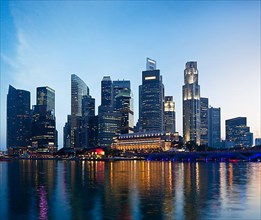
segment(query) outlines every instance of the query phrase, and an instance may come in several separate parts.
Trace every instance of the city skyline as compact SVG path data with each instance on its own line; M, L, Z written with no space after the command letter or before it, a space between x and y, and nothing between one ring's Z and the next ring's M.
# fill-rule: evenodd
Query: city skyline
M100 103L100 90L97 86L104 76L111 76L113 80L122 79L131 81L134 98L134 119L136 124L138 117L138 86L141 85L142 73L145 68L145 59L149 57L157 61L157 66L162 75L166 94L174 97L176 108L176 129L182 136L182 91L184 64L189 61L197 61L199 73L199 83L201 87L201 96L209 98L209 102L212 106L221 108L221 137L225 138L225 120L241 116L248 118L248 124L255 137L260 137L260 13L260 2L228 2L204 3L188 2L172 2L163 4L158 2L142 3L108 3L78 2L74 5L70 2L62 3L55 2L47 3L20 2L16 4L8 2L1 2L1 136L0 149L5 149L6 143L6 98L9 84L18 89L23 89L31 92L31 105L35 105L35 88L41 86L49 86L56 91L56 112L57 128L59 135L59 149L62 145L63 135L62 129L70 111L70 76L74 73L80 77L86 83L90 90L90 95L96 99L96 110ZM151 14L156 8L163 16L157 19ZM195 18L188 13L192 11L201 15ZM73 16L70 21L65 16L69 13ZM155 36L145 34L150 30ZM223 18L217 17L222 10ZM196 31L197 35L187 36ZM62 34L65 39L60 39ZM209 21L205 20L209 15ZM86 11L90 12L87 17Z

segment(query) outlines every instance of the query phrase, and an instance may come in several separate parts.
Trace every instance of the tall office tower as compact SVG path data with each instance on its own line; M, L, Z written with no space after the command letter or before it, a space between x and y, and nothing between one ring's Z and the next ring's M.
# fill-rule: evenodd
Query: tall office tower
M82 98L82 116L95 116L95 99L90 95L84 95Z
M52 112L53 115L55 115L55 91L49 87L47 86L45 87L38 87L37 90L36 104L38 105L45 106L46 110Z
M139 116L138 121L135 127L135 132L140 132L138 131L142 132L142 122L141 124L142 118L142 98L141 100L142 94L141 96L142 92L142 85L139 85Z
M142 98L141 100L142 94L142 85L139 85L139 98L140 96L139 101L139 118L137 123L135 127L135 132L139 132L142 131L142 105L143 107L142 102ZM146 61L146 70L156 70L156 61L149 58L147 58Z
M89 119L89 138L88 142L90 147L94 147L98 146L98 115L94 116Z
M113 137L118 134L119 134L119 130L121 122L121 116L120 112L116 111L109 111L107 112L99 112L98 117L98 146L103 147L110 147L112 143Z
M154 65L148 64L151 60L147 60L147 69L150 68L150 70L142 71L142 84L140 87L140 107L139 105L141 117L140 118L142 126L142 131L159 131L159 132L163 131L163 114L164 86L162 82L162 77L160 74L160 70L156 70L156 61Z
M250 128L247 125L247 118L245 117L236 117L238 118L229 119L225 121L226 127L226 143L228 146L235 147L240 147L247 148L252 146L253 144L253 133L250 132Z
M110 76L104 76L101 82L101 104L98 109L98 145L101 147L110 147L111 143L112 143L112 139L115 134L118 133L120 117L119 113L118 116L113 110L113 95L112 82Z
M221 121L220 112L220 108L216 108L210 107L208 111L208 145L211 147L216 148L220 148L221 146Z
M176 129L175 128L175 104L173 100L173 96L165 96L164 105L164 131L168 132L175 133Z
M197 144L200 145L200 87L198 84L198 75L197 62L187 62L185 67L184 74L183 97L183 132L184 142L193 141Z
M112 84L112 98L113 104L112 102L113 108L114 110L116 107L116 96L122 91L127 90L131 90L131 88L130 81L128 80L116 80L118 81L113 81Z
M55 91L47 86L45 87L37 87L37 95L36 102L37 104L33 106L33 110L32 131L32 147L36 147L38 152L50 152L52 153L57 151L57 135L55 117Z
M70 139L71 147L76 148L82 147L77 144L78 140L79 142L80 134L80 130L79 129L81 121L82 111L82 99L84 95L89 95L89 89L85 82L76 75L72 73L71 78L71 126L71 130Z
M30 145L31 143L31 125L30 102L30 92L25 90L15 89L13 86L9 85L9 88L7 98L7 148L15 148L26 147Z
M133 101L130 89L125 88L127 89L123 90L122 90L116 95L115 100L115 110L119 112L120 112L121 116L120 128L119 129L121 134L133 133L134 129L134 122L133 117L134 113L133 108Z
M113 103L112 98L112 82L110 76L104 76L101 82L101 106L99 107L99 111L110 111L112 107Z
M202 98L201 96L200 101L200 125L201 123L200 130L200 144L203 145L208 146L208 98Z
M87 95L82 97L82 117L81 136L81 146L85 147L85 148L93 146L92 144L94 143L97 138L97 137L93 136L96 134L94 133L93 132L94 126L96 127L98 126L93 123L94 120L93 119L95 116L95 99L90 96L91 95Z
M71 146L71 137L70 139L71 135L71 115L67 115L67 122L66 122L64 127L63 130L63 147L66 148L70 148Z

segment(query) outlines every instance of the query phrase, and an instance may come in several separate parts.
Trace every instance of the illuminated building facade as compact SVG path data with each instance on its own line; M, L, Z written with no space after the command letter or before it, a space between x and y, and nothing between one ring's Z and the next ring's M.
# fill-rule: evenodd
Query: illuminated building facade
M243 148L241 147L246 148L251 147L253 144L253 133L250 132L250 128L247 125L247 118L245 117L236 117L238 118L229 119L225 121L226 127L226 141L228 146L236 148L238 147Z
M38 87L37 90L36 105L33 106L32 132L32 147L37 149L38 152L57 152L57 136L55 116L55 91L49 87L45 87Z
M30 93L29 91L17 89L10 85L9 84L9 88L7 98L7 148L13 148L26 147L30 145L31 145L31 130L30 97Z
M121 122L121 116L120 112L116 111L112 111L108 112L103 112L99 113L98 118L98 146L103 147L111 147L111 144L114 136L118 134L119 134L119 130Z
M164 90L164 86L162 82L162 77L160 74L160 70L156 70L156 61L154 65L148 64L149 60L147 58L147 70L142 72L142 84L139 88L140 100L140 104L139 108L141 125L143 131L152 131L163 132L163 112Z
M164 101L164 131L174 133L176 131L175 126L175 104L173 100L173 96L165 96Z
M121 120L121 114L113 109L113 92L112 82L110 76L104 76L101 82L101 104L98 109L98 146L103 147L110 147L114 136L119 133L119 131Z
M200 145L200 87L198 84L198 75L197 62L187 62L185 67L184 74L183 97L183 132L184 142L186 143L189 141L193 141L197 144Z
M220 148L221 146L221 125L220 108L216 108L210 107L208 111L208 145L211 147L216 148Z
M147 152L157 151L156 152L166 151L170 149L172 144L173 138L170 133L163 132L157 133L159 132L140 132L138 133L126 134L122 134L115 138L112 145L112 148L115 149L123 151L134 151L141 152L139 151Z
M208 124L208 98L202 98L201 96L200 101L200 144L203 145L208 146L208 129L209 131Z

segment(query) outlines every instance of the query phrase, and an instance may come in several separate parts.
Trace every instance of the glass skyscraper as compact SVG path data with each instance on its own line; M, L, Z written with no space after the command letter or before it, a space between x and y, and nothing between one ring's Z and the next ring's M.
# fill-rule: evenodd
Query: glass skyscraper
M120 112L116 111L109 111L105 112L99 112L98 117L98 146L103 147L110 147L114 136L120 133L119 129L120 127L121 120L121 116Z
M173 100L173 96L165 96L164 105L164 131L168 132L175 133L176 129L175 128L175 104Z
M76 148L81 146L77 146L77 143L80 137L80 133L79 127L81 122L82 110L82 100L83 96L88 95L89 95L89 89L88 87L83 80L73 73L71 76L71 120L70 118L71 124L70 123L71 130L70 139L71 147L72 147Z
M198 75L197 62L187 62L185 67L184 74L183 97L183 132L184 142L193 141L197 144L200 145L200 92L200 87L198 84Z
M253 144L253 133L250 132L250 128L247 125L247 118L245 117L236 117L238 118L229 119L225 121L226 127L226 141L228 146L234 147L247 148L252 146Z
M120 112L115 110L113 104L114 106L113 93L113 84L111 80L110 76L104 76L101 82L101 104L98 109L98 145L101 147L110 147L114 136L119 133L121 120L121 116ZM117 87L115 83L115 96L121 89L118 86L122 87L122 83L117 83Z
M125 88L127 89L123 90L122 90L116 95L115 100L115 110L121 113L121 120L119 129L121 134L132 133L133 133L134 127L134 122L133 117L134 113L133 108L133 101L130 89Z
M57 133L56 129L55 108L55 91L47 86L45 87L38 87L37 90L36 105L33 106L32 132L32 147L36 147L38 152L50 152L52 153L57 151Z
M71 78L71 113L72 117L77 116L82 116L82 97L85 95L89 95L89 89L85 82L76 75L72 73ZM72 121L72 127L74 127L74 123L76 123Z
M29 91L17 89L10 85L9 84L9 88L7 98L7 148L13 148L26 147L31 145L31 130L30 97L30 93Z
M157 131L162 132L164 128L163 129L163 124L164 110L163 112L164 104L164 86L162 82L162 77L160 74L160 70L156 69L156 62L154 61L151 63L152 60L148 58L146 66L147 66L147 70L142 72L142 84L139 88L140 100L140 104L139 108L141 125L143 131Z
M101 111L110 111L112 107L113 103L112 96L112 82L110 76L104 76L101 82Z
M81 146L86 148L88 147L92 147L97 145L97 123L94 123L98 120L95 120L96 116L95 115L95 99L90 96L86 95L87 96L83 96L82 101L82 111L81 130Z
M221 124L220 112L220 108L216 108L210 107L208 113L208 145L211 147L216 148L220 148L221 146Z
M134 113L133 106L133 101L131 89L131 84L129 80L116 80L118 81L113 81L112 86L112 94L113 106L113 110L116 111L120 112L121 116L121 121L119 129L120 134L121 133L132 133L134 125L133 126L134 121L133 117Z
M48 111L52 112L53 115L55 115L55 91L49 87L47 86L45 87L38 87L37 90L37 98L36 102L38 106L39 105L46 106L46 111Z
M116 97L121 91L125 91L127 90L131 91L131 87L130 82L129 80L116 80L118 81L113 81L112 86L112 93L113 107L115 110L116 106Z
M208 98L202 98L201 96L200 101L200 134L200 144L203 145L208 146L208 129L209 131L208 124Z

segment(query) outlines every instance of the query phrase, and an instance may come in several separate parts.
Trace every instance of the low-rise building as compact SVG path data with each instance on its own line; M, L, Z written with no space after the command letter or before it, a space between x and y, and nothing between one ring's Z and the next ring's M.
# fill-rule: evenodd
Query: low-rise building
M141 132L139 133L125 134L121 134L114 138L112 145L112 149L115 149L123 151L148 152L155 151L161 152L162 151L166 151L170 150L174 143L178 142L179 138L179 137L178 133L170 134L172 133L160 132Z

